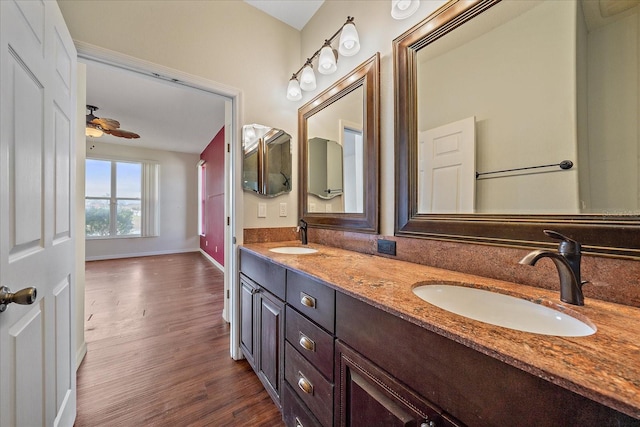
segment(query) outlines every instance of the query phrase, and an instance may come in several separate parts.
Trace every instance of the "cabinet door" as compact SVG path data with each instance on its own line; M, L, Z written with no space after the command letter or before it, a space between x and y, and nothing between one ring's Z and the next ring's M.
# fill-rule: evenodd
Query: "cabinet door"
M441 417L439 412L429 403L401 384L392 377L353 350L338 341L336 345L336 374L339 387L336 383L336 397L335 426L368 426L372 425L389 426L447 426L451 425Z
M240 338L241 348L245 357L251 366L255 369L255 356L254 352L256 347L256 338L254 333L255 327L255 320L254 315L256 311L255 306L255 300L254 295L259 291L259 287L254 284L243 276L240 277L240 324Z
M265 387L278 406L281 407L281 400L280 396L283 379L283 359L282 355L284 343L284 303L266 291L256 294L257 322L258 345L259 349L256 355L256 366L258 374Z

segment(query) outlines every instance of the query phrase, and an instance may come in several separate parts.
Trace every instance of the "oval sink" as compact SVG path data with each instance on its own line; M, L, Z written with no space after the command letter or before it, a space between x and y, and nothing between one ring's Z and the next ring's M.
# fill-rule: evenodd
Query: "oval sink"
M476 288L444 284L433 284L415 287L413 291L417 296L427 302L450 312L483 322L516 330L546 335L563 336L587 336L596 332L596 327L566 314L543 305L534 303L520 298Z
M291 247L278 247L269 249L270 251L278 253L287 254L309 254L317 252L317 250L312 248L306 247L300 247L295 246Z

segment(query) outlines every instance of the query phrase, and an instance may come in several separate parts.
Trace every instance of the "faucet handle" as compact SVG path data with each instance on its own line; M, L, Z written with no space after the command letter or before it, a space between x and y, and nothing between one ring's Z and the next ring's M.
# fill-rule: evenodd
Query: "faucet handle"
M551 230L543 230L544 234L554 239L560 240L559 249L560 254L580 254L581 250L581 245L576 241L555 231Z

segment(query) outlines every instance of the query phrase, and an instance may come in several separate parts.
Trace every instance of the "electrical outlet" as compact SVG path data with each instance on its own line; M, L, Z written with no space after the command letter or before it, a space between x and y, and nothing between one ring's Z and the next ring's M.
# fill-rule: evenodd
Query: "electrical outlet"
M267 214L266 203L258 203L258 218L266 218L267 216Z
M282 217L286 217L287 215L287 204L283 202L279 204L279 216Z
M314 203L309 203L309 212L315 212L316 210L316 204Z
M377 242L377 249L378 253L386 254L395 256L396 254L396 242L394 241L382 239L378 239Z
M332 212L332 205L330 204L326 204L326 206L325 211L328 212Z

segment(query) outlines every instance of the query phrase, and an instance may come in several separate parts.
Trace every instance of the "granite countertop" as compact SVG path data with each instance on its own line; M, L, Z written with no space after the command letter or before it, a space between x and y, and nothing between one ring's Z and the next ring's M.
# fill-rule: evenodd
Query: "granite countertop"
M640 308L586 298L584 307L561 303L558 292L371 255L315 244L307 246L318 249L317 253L301 255L280 254L269 251L271 247L300 246L299 242L249 243L243 247L274 262L317 278L335 289L443 336L633 417L640 419ZM422 300L411 291L415 286L433 281L459 282L520 297L548 305L580 319L587 319L597 326L597 333L584 337L557 337L517 331L477 321L445 311Z

